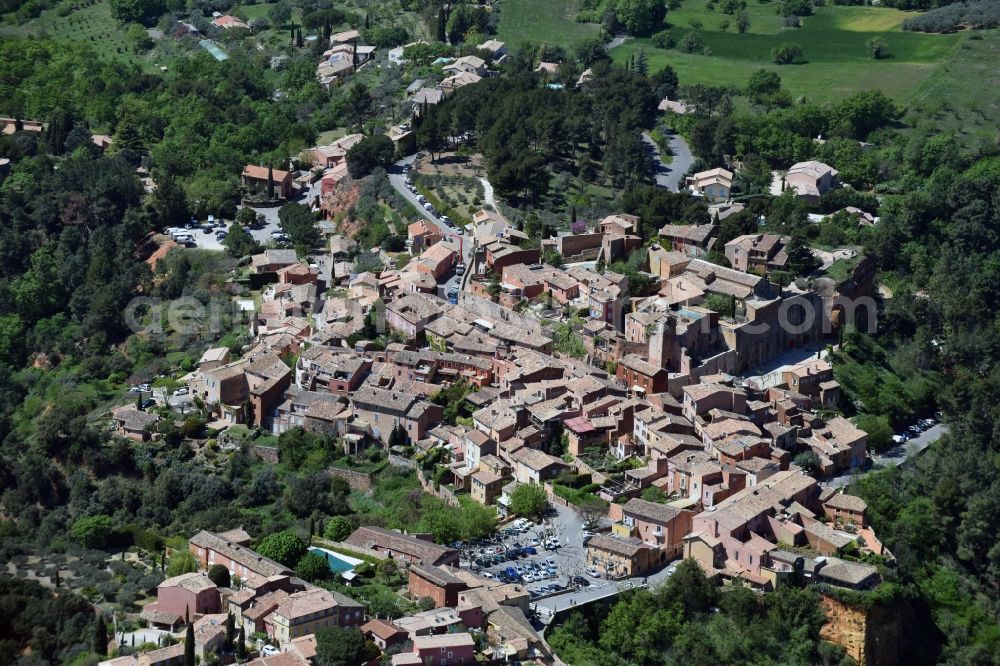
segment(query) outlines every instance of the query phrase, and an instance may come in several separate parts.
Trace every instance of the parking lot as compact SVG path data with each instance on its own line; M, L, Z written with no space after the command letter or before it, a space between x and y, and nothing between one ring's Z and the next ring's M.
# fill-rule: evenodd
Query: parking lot
M462 565L484 577L503 582L516 582L524 585L534 600L572 592L576 590L595 591L615 584L587 572L586 549L583 544L584 531L581 518L574 510L556 505L541 523L515 522L503 527L492 539L478 543L462 544Z

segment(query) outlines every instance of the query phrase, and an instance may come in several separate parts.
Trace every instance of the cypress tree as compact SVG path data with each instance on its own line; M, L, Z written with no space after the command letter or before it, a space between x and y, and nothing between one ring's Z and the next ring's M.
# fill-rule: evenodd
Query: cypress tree
M107 656L107 626L103 614L98 614L98 618L93 637L93 651L99 655L103 656Z
M245 630L242 626L237 633L236 644L235 648L237 661L242 662L246 656Z
M437 41L442 42L447 42L446 29L446 18L443 7L438 13L437 36Z
M195 666L195 645L193 625L188 622L186 632L184 650L184 666Z
M232 613L228 613L225 624L226 638L226 649L230 651L233 647L235 635L235 631L234 618Z
M366 12L364 26L367 31L370 27L370 18L368 14Z
M273 169L270 165L268 168L267 193L269 200L273 200L275 195L275 186L273 173Z

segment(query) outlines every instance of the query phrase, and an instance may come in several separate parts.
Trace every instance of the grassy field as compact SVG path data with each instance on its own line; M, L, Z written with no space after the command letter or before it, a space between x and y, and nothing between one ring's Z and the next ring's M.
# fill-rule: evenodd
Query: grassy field
M687 0L682 8L668 15L672 35L678 40L692 29L691 20L702 21L703 27L696 31L708 48L708 54L689 54L676 50L657 49L646 39L630 40L611 53L617 62L623 62L642 49L648 56L651 71L669 64L677 71L682 83L700 83L743 86L756 68L770 67L779 72L785 86L793 96L820 102L833 101L860 90L877 88L902 101L913 95L941 64L954 57L963 36L900 32L898 26L910 13L897 10L868 7L822 6L812 16L804 18L802 28L783 28L773 5L748 4L752 26L747 34L738 34L732 26L725 32L719 29L719 22L726 19L735 24L733 17L706 10L704 0ZM805 63L778 67L772 62L771 51L781 44L794 41L803 48ZM880 36L888 45L889 57L878 61L872 60L867 53L866 42L874 36Z
M557 44L567 46L600 33L597 24L577 23L575 17L579 10L578 0L504 0L502 7L499 25L498 38L514 46L527 42Z

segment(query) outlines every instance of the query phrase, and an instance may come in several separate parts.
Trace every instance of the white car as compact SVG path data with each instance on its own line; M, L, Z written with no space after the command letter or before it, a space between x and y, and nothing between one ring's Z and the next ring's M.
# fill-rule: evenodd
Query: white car
M186 387L181 387L183 388L179 388L173 392L174 397L175 396L181 396L186 395L189 393L189 389Z
M495 577L493 573L486 571L488 572L483 572L481 575L485 578L491 580L495 579Z
M602 577L601 576L600 572L593 568L591 568L586 571L587 575L591 577L596 579L600 579Z

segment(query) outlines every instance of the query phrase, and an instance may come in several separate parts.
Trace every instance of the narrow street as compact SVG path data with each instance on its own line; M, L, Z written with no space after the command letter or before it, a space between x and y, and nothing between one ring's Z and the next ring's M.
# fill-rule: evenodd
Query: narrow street
M880 454L872 455L872 466L866 470L852 474L848 473L820 482L824 486L835 488L842 488L877 469L885 467L895 467L903 464L914 458L948 432L948 425L939 423L902 444L893 447Z
M424 209L422 204L417 200L417 196L406 187L406 174L403 168L415 162L415 155L411 155L395 163L389 170L389 180L394 189L405 199L412 204L423 218L434 225L446 239L462 248L462 260L468 268L471 264L473 253L473 244L471 234L460 235L434 215ZM439 286L442 295L447 293L453 286L461 284L461 276L456 273L448 278L447 282ZM484 196L488 202L492 201L493 195L492 187L484 180Z

